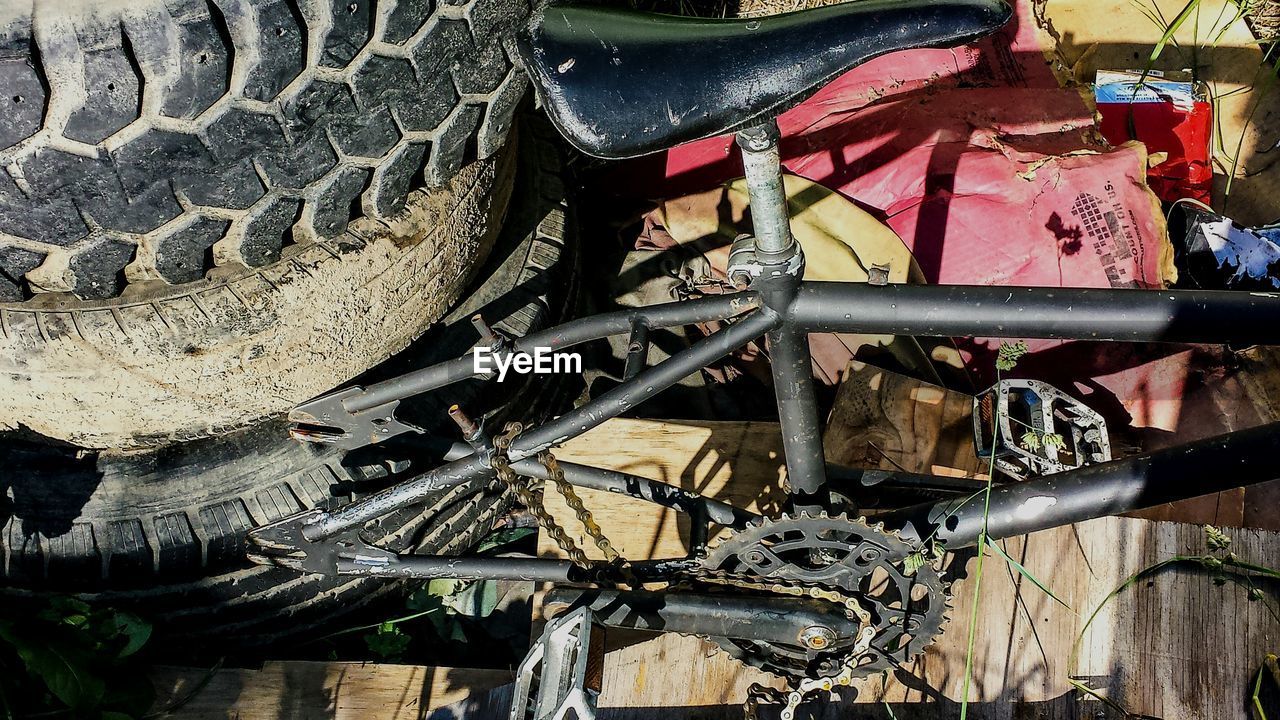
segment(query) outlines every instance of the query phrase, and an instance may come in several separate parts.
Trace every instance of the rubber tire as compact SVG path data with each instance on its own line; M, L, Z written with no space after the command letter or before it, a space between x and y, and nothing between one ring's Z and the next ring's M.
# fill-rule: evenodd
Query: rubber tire
M347 457L329 447L300 444L288 439L282 422L273 421L231 435L200 440L145 453L101 453L79 458L75 451L14 440L0 440L0 464L22 468L0 492L12 495L0 536L6 595L16 600L44 590L72 591L96 602L132 609L159 623L160 632L200 642L250 646L309 631L395 587L395 582L303 575L289 569L246 566L244 534L253 527L306 508L340 504L351 496L335 497L334 488L377 489L367 481L378 466L375 456ZM482 283L439 327L378 373L392 373L396 363L417 366L443 358L475 342L469 315L482 310L503 333L522 334L567 318L576 299L576 244L568 237L560 156L545 128L522 134L521 162L510 217ZM417 548L425 552L461 552L473 544L509 506L504 494L449 498L445 493L402 515L397 526L419 526ZM545 393L505 388L497 415L542 416L552 411L555 401ZM474 403L484 401L478 388L460 391Z
M353 203L368 217L386 221L400 213L413 186L442 186L463 167L466 156L490 157L502 144L527 81L510 63L504 44L529 13L528 0L196 0L136 0L117 2L27 0L3 15L0 38L0 166L0 231L11 237L0 260L0 300L16 300L27 275L83 298L113 298L122 288L120 273L129 265L130 278L182 283L202 278L211 258L256 267L278 260L286 230L296 242L339 237L345 232Z
M0 120L0 367L13 400L0 407L0 429L21 427L87 448L140 448L219 434L257 422L347 380L405 347L455 302L492 243L509 186L497 159L527 83L502 46L528 13L527 0L469 0L435 3L419 0L141 0L125 3L39 1L0 20Z

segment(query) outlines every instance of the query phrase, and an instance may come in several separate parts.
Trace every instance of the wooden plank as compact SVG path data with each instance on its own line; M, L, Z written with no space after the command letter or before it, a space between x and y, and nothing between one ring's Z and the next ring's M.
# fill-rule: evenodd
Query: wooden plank
M1005 542L1006 550L1051 587L1072 609L1060 606L992 556L985 563L975 654L972 718L1105 716L1105 706L1077 698L1067 683L1068 673L1084 677L1135 712L1160 717L1247 718L1241 699L1265 652L1280 646L1280 628L1266 617L1264 608L1230 586L1220 589L1205 575L1176 573L1121 596L1101 612L1085 636L1078 664L1068 667L1072 646L1089 612L1123 579L1147 564L1185 552L1203 552L1202 530L1195 526L1121 518L1105 518ZM740 500L760 494L774 498L781 466L776 436L766 423L668 423L640 420L614 420L571 443L557 455L567 460L598 464ZM777 679L736 663L702 640L675 636L617 642L611 633L601 698L606 717L652 717L655 708L688 707L670 717L742 717L738 708L753 681L776 685ZM960 699L969 611L974 607L973 558L950 568L956 605L948 632L912 667L896 674L882 688L880 679L859 684L857 697L820 711L819 717L847 717L855 702L863 713L889 704L896 718L933 717ZM671 554L687 546L674 513L608 493L582 494L613 542L632 560ZM1280 534L1257 530L1229 529L1240 556L1280 567ZM565 526L577 531L572 517L552 493L546 506ZM559 555L558 549L543 540L540 555Z
M616 469L721 499L741 507L765 513L777 513L787 494L779 487L785 472L777 423L659 421L617 418L567 443L554 453L561 460ZM627 557L683 557L688 551L688 525L684 515L650 503L636 502L602 491L578 490L587 509L608 508L605 516L619 539L613 544ZM547 492L544 505L591 558L603 557L587 538L557 492ZM540 554L553 551L554 545L543 533L539 547ZM626 511L619 511L618 502L626 503Z
M504 716L512 675L511 671L462 669L367 663L288 662L268 662L260 669L221 669L211 675L205 670L163 666L152 669L151 676L157 691L156 710L166 708L189 696L171 716L195 719L275 720L279 718L327 718L335 720L406 720L422 718L449 718L453 720L479 720ZM207 683L197 693L190 695L202 683Z

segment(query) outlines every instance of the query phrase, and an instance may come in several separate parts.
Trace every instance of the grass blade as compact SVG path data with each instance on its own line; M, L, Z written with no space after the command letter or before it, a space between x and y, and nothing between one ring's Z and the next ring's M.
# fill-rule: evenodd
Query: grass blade
M1262 680L1267 669L1265 662L1264 665L1260 668L1256 677L1251 697L1251 701L1255 714L1259 720L1268 720L1260 698L1261 694Z
M1088 617L1074 643L1068 662L1068 668L1075 668L1081 642L1088 629L1101 611L1111 600L1127 589L1138 583L1143 578L1161 571L1167 567L1189 563L1201 564L1199 557L1178 555L1158 562L1137 571L1127 578L1103 598Z
M1105 705L1118 712L1124 717L1132 717L1132 713L1115 701L1103 695L1079 680L1072 678L1068 678L1066 682L1078 691L1095 699L1105 704Z
M1070 606L1059 597L1024 566L1009 555L1001 548L997 542L988 537L987 544L1021 575L1030 581L1040 590L1067 609L1072 610Z
M1198 8L1200 0L1190 0L1164 30L1161 37L1155 44L1148 60L1148 65L1143 74L1144 80L1168 43L1173 39L1175 34L1185 22Z

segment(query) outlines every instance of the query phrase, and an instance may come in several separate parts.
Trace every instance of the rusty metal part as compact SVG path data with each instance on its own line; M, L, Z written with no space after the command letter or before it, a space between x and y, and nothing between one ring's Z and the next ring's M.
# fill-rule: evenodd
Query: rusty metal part
M519 502L525 506L552 539L566 554L571 562L579 566L586 567L591 563L585 554L550 513L546 511L541 499L532 489L528 480L518 476L511 467L507 452L510 447L512 439L520 433L522 426L518 423L509 423L501 434L494 439L495 450L489 462L499 479L514 491Z
M539 524L574 563L584 568L590 567L591 561L553 516L549 513L527 480L520 477L512 468L507 453L513 441L524 428L520 423L508 423L503 432L493 440L494 451L489 461L500 479L514 490L520 502L526 506ZM604 555L608 562L625 562L614 548L570 484L552 454L545 451L538 455L539 462L546 468L548 476L588 535Z

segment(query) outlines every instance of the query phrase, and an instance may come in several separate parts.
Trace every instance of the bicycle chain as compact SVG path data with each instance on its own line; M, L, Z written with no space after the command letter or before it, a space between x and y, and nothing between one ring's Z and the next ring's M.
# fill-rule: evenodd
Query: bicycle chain
M505 426L503 432L494 438L493 443L495 448L490 461L499 478L516 492L517 496L561 550L565 552L573 563L585 568L590 567L591 561L553 516L547 510L528 482L524 482L510 466L508 451L512 442L524 428L519 422L512 422ZM555 486L586 531L609 562L621 561L619 555L566 479L562 470L550 452L539 453L538 460L546 469Z
M696 572L676 568L667 584L672 587L681 584L716 585L757 592L818 599L840 606L849 617L859 621L860 629L854 645L842 654L846 656L840 664L841 672L818 678L803 678L788 693L756 684L751 685L744 707L748 720L754 720L761 699L784 705L780 715L781 720L793 720L796 709L805 698L817 692L832 693L837 686L849 686L854 679L859 656L866 652L877 632L870 613L853 596L825 586L760 578L750 575L703 568ZM517 496L561 550L577 565L586 568L592 564L585 553L546 508L536 493L511 467L507 453L513 440L524 429L520 423L508 423L493 442L495 448L490 461L499 478L515 492ZM553 454L544 451L538 455L538 459L580 524L609 562L624 565L628 562L613 546L565 477Z

